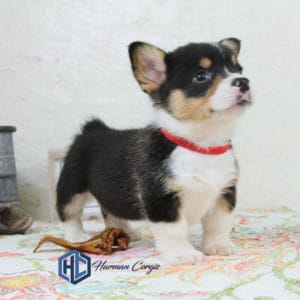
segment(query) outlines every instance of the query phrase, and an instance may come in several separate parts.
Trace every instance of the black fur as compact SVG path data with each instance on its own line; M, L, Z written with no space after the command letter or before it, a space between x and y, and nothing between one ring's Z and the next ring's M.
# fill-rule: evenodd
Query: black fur
M235 208L236 204L236 186L232 186L228 188L227 187L225 194L224 192L223 196L226 201L228 205L229 210L231 211Z
M57 207L60 218L63 222L67 217L64 208L76 194L87 191L91 192L105 210L116 216L137 221L146 217L154 221L174 221L177 217L179 202L175 193L171 193L166 189L165 180L170 174L164 162L176 146L163 136L159 129L152 127L133 130L119 130L109 129L101 120L94 120L85 124L81 134L77 136L67 155L57 188Z
M86 133L99 130L102 129L109 129L109 128L105 123L100 120L96 118L93 119L86 123L84 125L82 128L82 132L83 134Z

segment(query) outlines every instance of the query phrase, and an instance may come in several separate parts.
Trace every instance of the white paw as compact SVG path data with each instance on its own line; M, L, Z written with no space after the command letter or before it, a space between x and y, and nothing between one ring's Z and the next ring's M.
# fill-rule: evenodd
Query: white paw
M210 238L208 237L203 239L202 243L201 248L204 254L209 255L221 255L228 256L233 254L236 253L236 247L233 242L229 239L216 238L212 237Z
M180 247L177 249L170 249L167 251L160 254L162 258L165 263L170 265L189 264L194 265L198 264L202 262L204 256L202 252L195 249L191 246L192 247Z

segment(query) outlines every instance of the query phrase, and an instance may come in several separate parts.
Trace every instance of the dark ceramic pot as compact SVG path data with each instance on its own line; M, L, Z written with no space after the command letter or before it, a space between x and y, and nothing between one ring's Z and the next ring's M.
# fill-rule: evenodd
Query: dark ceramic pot
M13 204L18 206L19 204L17 184L16 169L14 154L13 139L13 132L15 132L16 128L12 126L0 126L0 206L7 204Z

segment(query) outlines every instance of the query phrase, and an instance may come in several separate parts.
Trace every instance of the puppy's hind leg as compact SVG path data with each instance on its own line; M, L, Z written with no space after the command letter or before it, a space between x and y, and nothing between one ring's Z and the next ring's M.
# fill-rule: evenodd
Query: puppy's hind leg
M57 185L57 201L56 205L57 211L64 228L65 238L70 241L77 242L87 239L83 229L81 218L83 208L88 198L87 196L89 188L86 174L89 155L88 154L90 150L84 141L82 141L83 135L77 136L66 157L64 163Z
M63 211L63 216L62 221L64 233L64 238L71 242L79 242L84 241L90 238L88 234L84 232L83 226L81 218L82 212L88 198L88 193L83 193L81 194L77 194L72 197L68 204L64 206Z
M141 234L137 231L132 228L127 220L120 218L116 217L113 215L107 212L105 209L101 208L102 213L104 220L106 228L111 227L122 229L123 229L125 233L126 233L130 236L131 240L132 241L136 241L141 239Z

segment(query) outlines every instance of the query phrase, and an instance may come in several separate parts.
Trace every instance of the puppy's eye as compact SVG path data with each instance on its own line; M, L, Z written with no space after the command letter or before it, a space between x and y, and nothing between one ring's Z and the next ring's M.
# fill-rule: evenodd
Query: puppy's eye
M196 83L202 83L207 81L211 79L211 74L204 70L200 70L196 72L193 78L193 82Z

